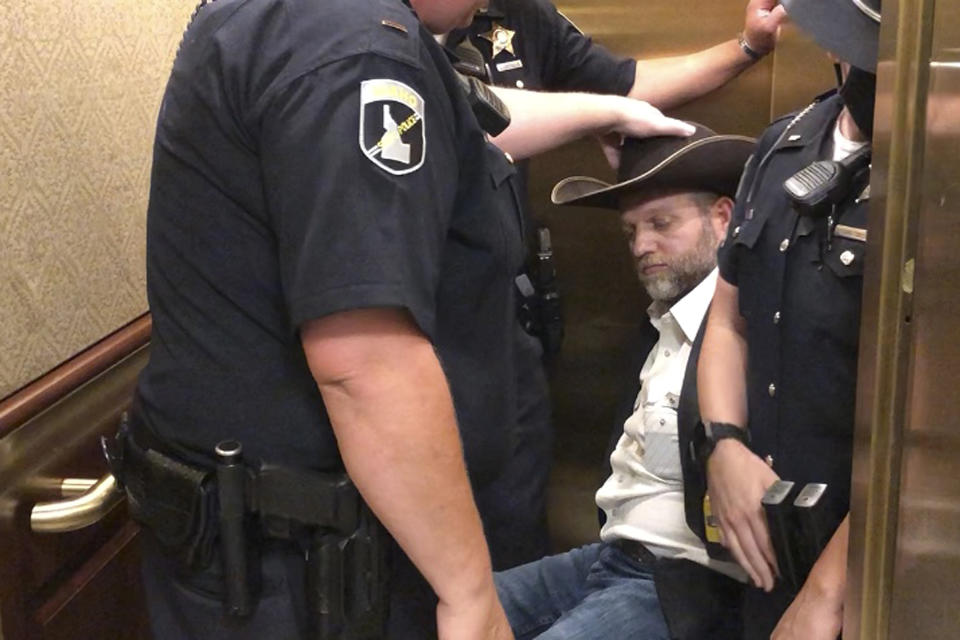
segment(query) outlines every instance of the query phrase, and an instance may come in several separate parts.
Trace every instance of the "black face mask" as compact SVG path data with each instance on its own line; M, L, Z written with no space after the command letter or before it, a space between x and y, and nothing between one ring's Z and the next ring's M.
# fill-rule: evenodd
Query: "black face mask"
M872 137L876 84L876 75L856 67L850 67L846 80L840 88L839 93L852 118L858 127L868 138Z

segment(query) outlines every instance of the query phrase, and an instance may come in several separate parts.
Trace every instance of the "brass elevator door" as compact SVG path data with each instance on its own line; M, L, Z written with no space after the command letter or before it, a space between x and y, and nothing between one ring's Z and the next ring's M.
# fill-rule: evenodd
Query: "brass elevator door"
M844 637L866 640L959 638L960 632L960 367L960 155L960 5L954 0L902 0L884 2L874 143L874 192L869 229L871 250L865 281L851 520L849 578Z
M890 638L960 638L960 420L958 396L960 377L960 192L960 5L954 0L935 1L923 155L923 168L916 233L917 237L912 317L913 342L910 353L910 374L907 382L900 484L899 523L893 574Z

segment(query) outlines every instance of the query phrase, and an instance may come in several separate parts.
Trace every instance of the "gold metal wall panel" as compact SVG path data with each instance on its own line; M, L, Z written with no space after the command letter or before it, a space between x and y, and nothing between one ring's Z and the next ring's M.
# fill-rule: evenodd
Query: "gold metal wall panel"
M960 637L960 451L960 418L957 385L960 375L960 344L957 340L960 314L960 117L960 6L953 0L936 0L935 6L927 102L922 187L920 202L912 321L913 337L907 411L905 415L900 490L899 518L889 632L891 638L939 639Z
M5 397L66 359L146 311L144 263L145 214L153 134L159 102L176 46L196 0L0 0L0 243L0 398Z

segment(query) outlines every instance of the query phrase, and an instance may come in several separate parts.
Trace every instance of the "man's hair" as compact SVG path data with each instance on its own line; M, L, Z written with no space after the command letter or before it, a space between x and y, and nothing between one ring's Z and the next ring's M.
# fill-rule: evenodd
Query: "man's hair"
M717 193L706 191L697 191L695 192L688 192L688 196L698 207L702 216L706 216L710 211L713 205L721 196Z
M709 214L712 206L722 196L718 193L702 190L691 190L674 187L657 187L650 189L642 190L644 200L663 196L685 194L697 207L701 216L705 217ZM620 194L620 205L622 210L624 206L625 199L638 192L626 191Z

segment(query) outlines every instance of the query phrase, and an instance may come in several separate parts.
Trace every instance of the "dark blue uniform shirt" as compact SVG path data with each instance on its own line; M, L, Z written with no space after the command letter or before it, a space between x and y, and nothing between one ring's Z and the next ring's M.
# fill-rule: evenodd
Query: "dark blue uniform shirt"
M833 125L843 106L838 96L821 99L796 116L779 120L766 130L746 170L725 244L720 253L720 275L738 288L740 313L746 319L748 348L747 397L752 450L761 457L772 457L774 469L781 478L799 483L820 482L829 484L827 498L832 527L837 525L849 509L858 344L866 237L867 196L861 183L837 207L831 222L862 233L840 232L835 225L828 230L830 220L798 216L787 197L782 183L796 172L831 153ZM768 617L776 623L777 610Z
M633 86L636 62L632 59L616 56L584 34L547 0L491 0L488 9L478 14L469 28L451 33L448 43L453 47L467 37L483 55L488 64L493 84L537 90L585 91L626 95ZM507 31L500 37L509 39L510 49L502 48L493 42L498 27ZM497 56L493 55L496 46Z
M516 402L512 394L514 302L508 293L523 256L512 165L485 140L444 53L401 0L219 0L201 9L184 36L163 101L158 122L148 217L148 295L154 323L151 357L138 385L144 420L156 434L187 452L209 452L221 438L238 438L252 457L308 468L335 468L340 461L326 412L305 360L297 330L305 321L341 311L369 307L405 308L434 345L449 380L471 476L482 481L498 472Z

